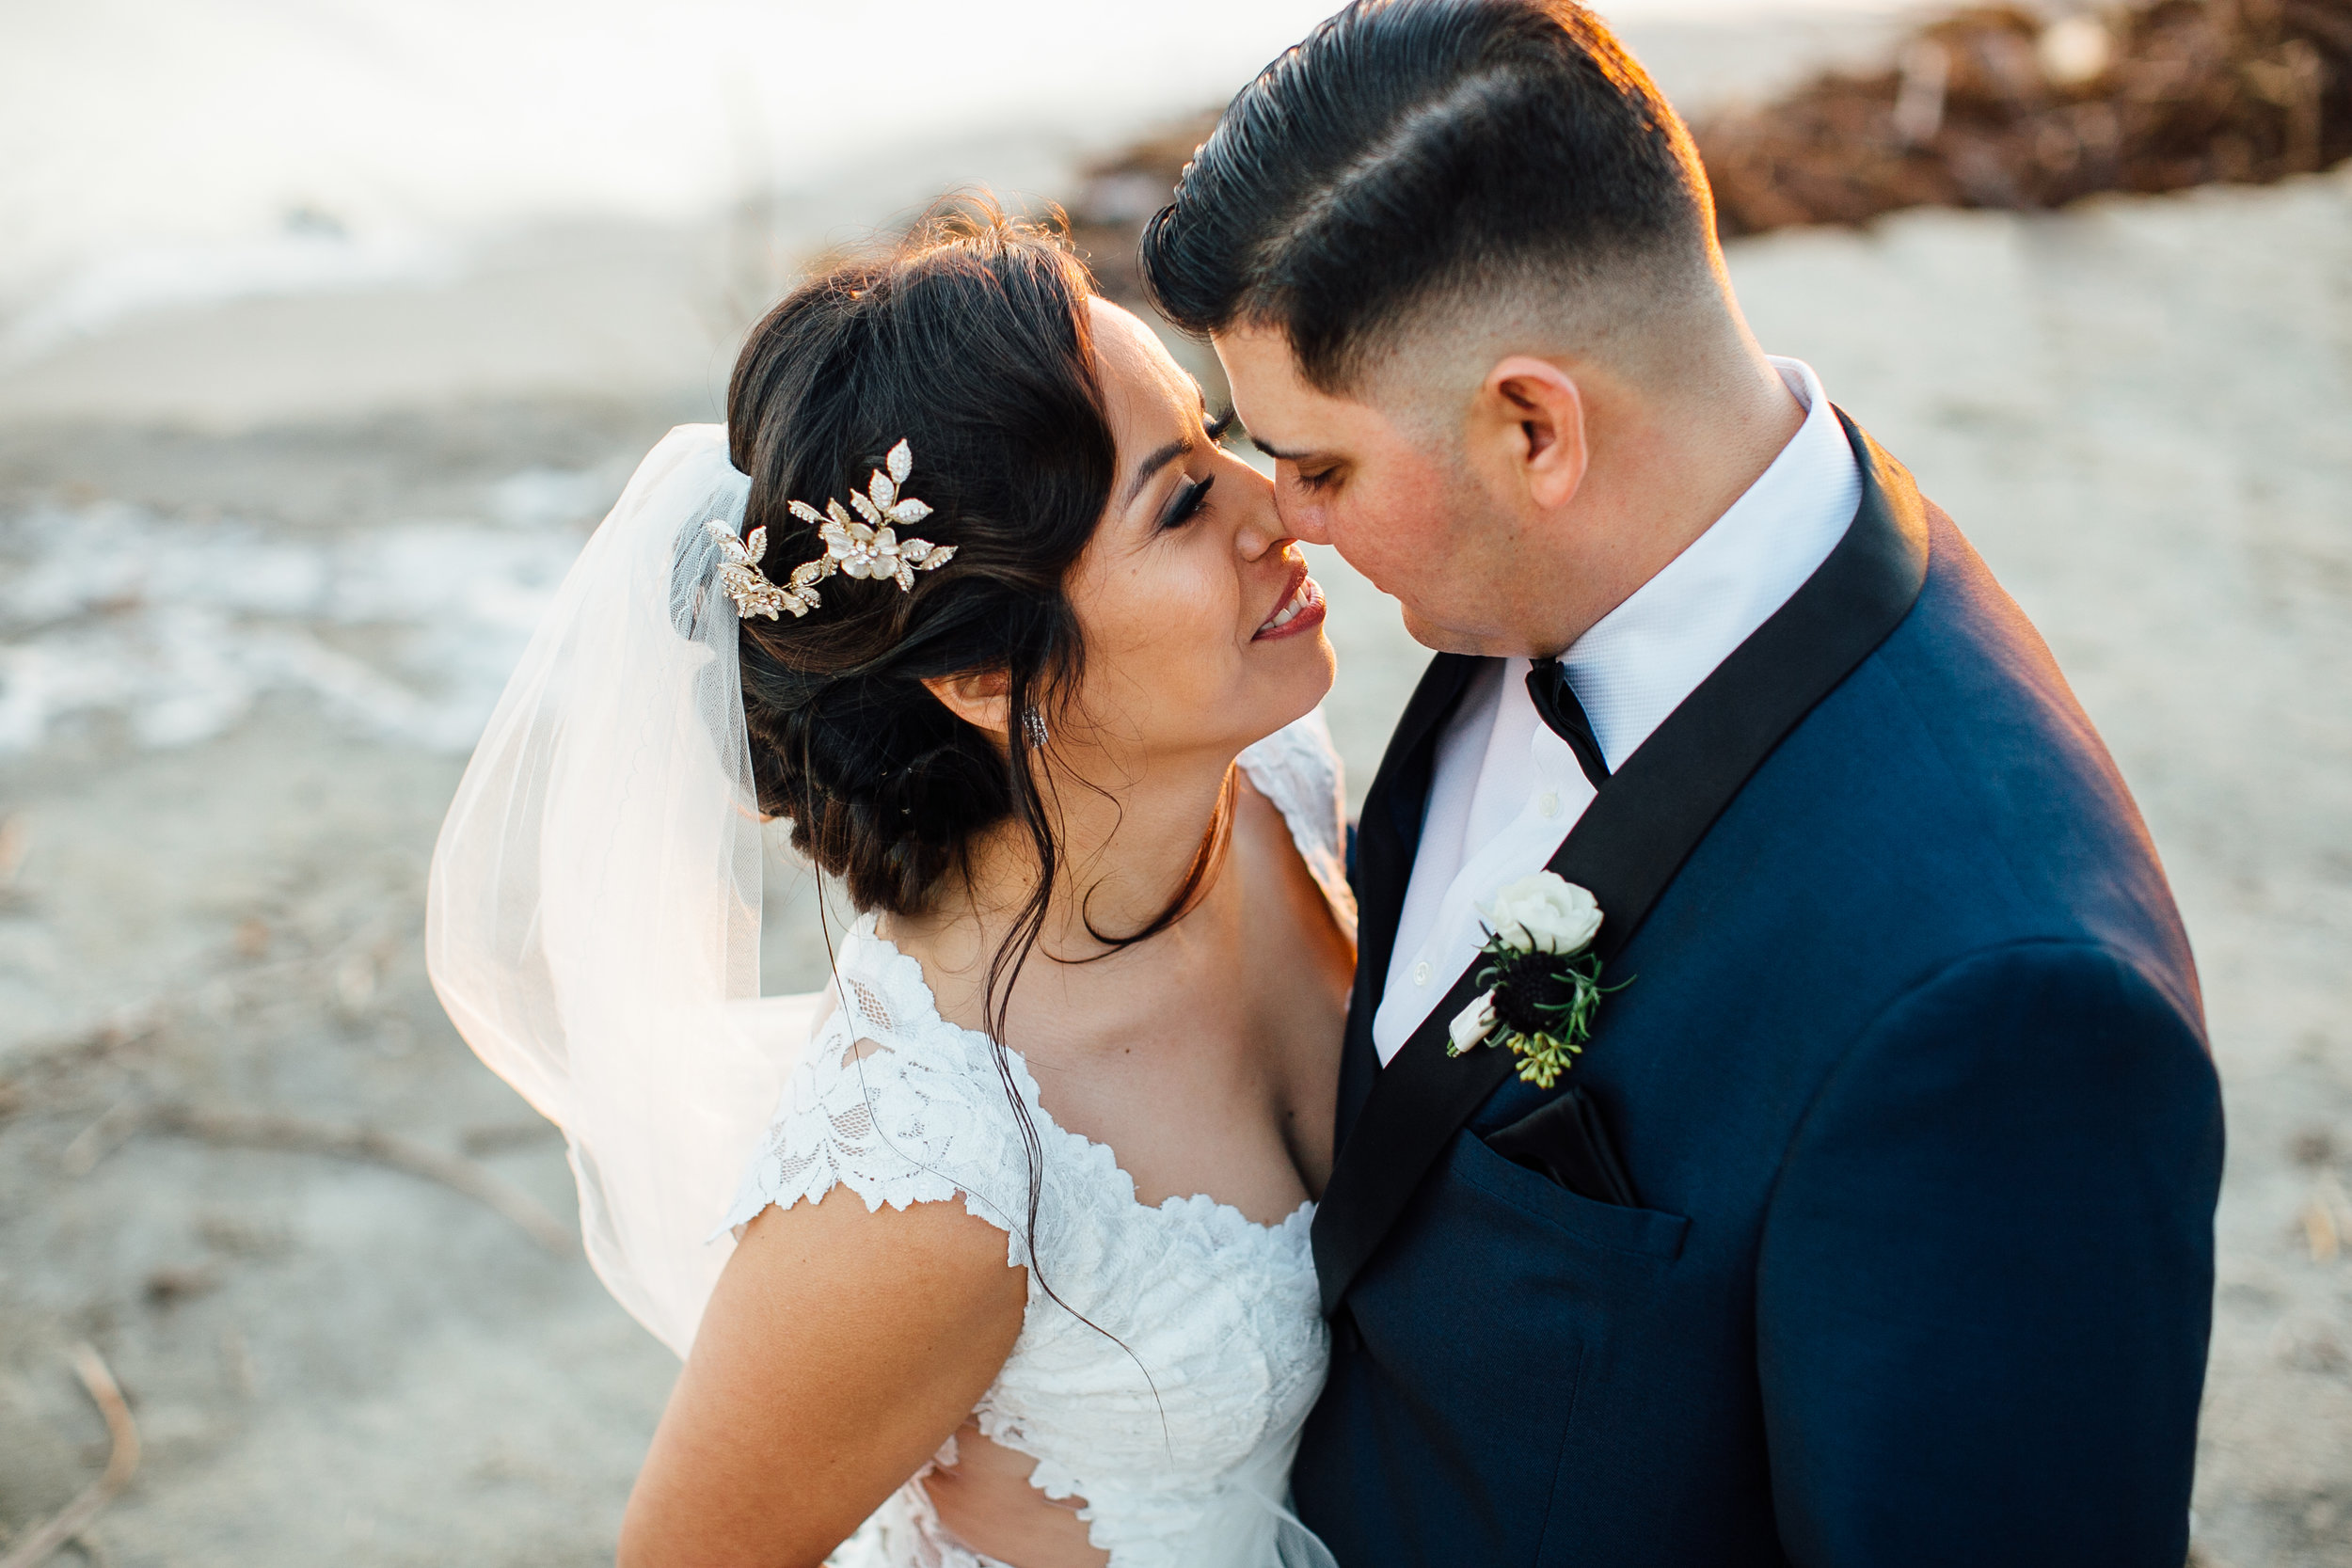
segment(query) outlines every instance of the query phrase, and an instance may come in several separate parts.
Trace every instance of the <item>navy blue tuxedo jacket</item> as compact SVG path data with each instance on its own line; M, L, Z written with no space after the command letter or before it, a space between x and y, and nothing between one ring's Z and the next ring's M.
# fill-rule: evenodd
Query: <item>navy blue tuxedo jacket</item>
M1477 988L1468 974L1385 1069L1369 1037L1417 841L1436 737L1478 660L1439 656L1408 709L1367 800L1357 851L1364 934L1343 1078L1339 1157L1313 1230L1335 1358L1294 1473L1296 1508L1346 1568L1501 1565L2180 1568L2208 1332L2222 1119L2189 949L2153 849L2117 770L2032 627L1905 471L1848 423L1865 475L1857 519L1832 557L1609 779L1551 864L1600 897L1610 996L1584 1055L1554 1092L1518 1082L1499 1049L1446 1057L1444 1023ZM1497 1154L1485 1140L1575 1082L1597 1104L1640 1206L1602 1204Z

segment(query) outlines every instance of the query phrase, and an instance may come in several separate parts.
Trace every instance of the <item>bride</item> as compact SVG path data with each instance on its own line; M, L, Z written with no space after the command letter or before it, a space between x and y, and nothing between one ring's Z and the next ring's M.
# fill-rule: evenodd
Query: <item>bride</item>
M1343 881L1338 768L1316 708L1333 674L1322 599L1259 474L1222 449L1199 388L1053 236L984 210L937 217L886 259L847 264L797 289L755 328L734 371L724 428L682 426L656 447L564 583L470 766L436 853L428 941L434 981L469 1043L566 1131L591 1259L622 1302L687 1357L626 1514L621 1562L1265 1568L1329 1560L1286 1509L1288 1465L1327 1356L1308 1228L1330 1161L1338 1053L1354 958L1354 911ZM760 819L775 820L862 912L834 946L833 983L815 998L756 998Z

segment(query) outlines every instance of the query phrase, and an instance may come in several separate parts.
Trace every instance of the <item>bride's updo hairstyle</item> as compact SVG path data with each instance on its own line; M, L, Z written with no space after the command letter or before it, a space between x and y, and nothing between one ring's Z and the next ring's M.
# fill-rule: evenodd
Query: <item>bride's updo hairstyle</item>
M754 329L732 375L726 413L732 463L750 479L743 531L768 530L763 572L777 584L825 550L816 527L789 510L796 499L817 508L863 488L902 438L913 454L903 491L931 510L902 531L957 550L949 565L914 573L912 588L837 573L821 580L821 603L803 617L744 618L738 645L754 778L761 813L789 820L792 846L844 886L860 911L925 911L980 835L1011 821L1031 845L1037 879L988 969L982 1020L1029 1156L1028 1236L1035 1242L1042 1149L1005 1054L1003 1017L1014 979L1041 936L1062 860L1029 721L1051 732L1075 692L1084 659L1079 622L1063 586L1106 510L1117 472L1116 444L1095 369L1089 272L1055 232L1009 217L983 198L940 207L888 253L838 265L798 287ZM1007 676L1011 744L957 718L923 686L925 679L999 670ZM1089 932L1110 951L1148 939L1181 918L1214 869L1231 823L1231 784L1184 883L1153 920L1134 933Z
M789 510L795 499L817 508L861 489L902 438L913 453L902 493L927 503L930 515L901 531L957 550L949 565L914 574L912 588L837 573L821 580L821 603L803 617L744 618L738 643L757 804L765 816L789 819L792 846L844 886L859 911L924 911L980 835L1010 820L1025 833L1036 860L1036 882L988 970L983 1021L1029 1154L1028 1231L1033 1241L1041 1193L1041 1146L1005 1055L1002 1016L1015 977L1041 934L1061 859L1028 721L1052 728L1075 690L1084 657L1079 623L1062 586L1106 510L1116 474L1116 446L1096 372L1088 271L1057 235L976 198L938 209L887 254L840 264L798 287L754 329L732 375L726 409L732 464L750 479L743 531L768 530L763 572L777 583L825 550L816 527ZM1011 745L957 718L921 684L926 679L997 670L1007 676ZM1231 816L1222 805L1187 878L1156 919L1134 934L1092 934L1111 950L1145 940L1182 917L1214 865Z
M859 911L922 911L977 836L1010 819L1026 828L1049 876L1056 860L1030 748L987 735L955 716L920 683L975 671L1004 671L1016 737L1032 713L1048 724L1075 685L1081 654L1077 622L1061 584L1095 530L1115 480L1115 445L1095 372L1086 268L1054 235L979 201L935 212L888 254L838 265L797 288L755 328L734 372L726 408L732 461L751 480L744 529L767 528L766 571L776 582L826 549L815 528L787 508L861 492L897 441L909 442L914 463L903 491L932 508L909 532L958 551L946 568L916 574L912 590L836 573L821 583L822 604L802 618L745 619L739 645L755 778L761 812L790 820L792 846L841 883Z

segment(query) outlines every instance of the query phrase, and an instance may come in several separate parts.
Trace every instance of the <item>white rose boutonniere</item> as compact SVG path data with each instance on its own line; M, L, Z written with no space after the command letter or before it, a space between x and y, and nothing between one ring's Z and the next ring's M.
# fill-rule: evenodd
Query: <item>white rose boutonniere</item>
M1573 956L1590 943L1603 920L1597 902L1589 891L1545 870L1502 886L1486 911L1492 934L1518 951Z
M1600 986L1601 960L1589 948L1602 923L1602 911L1591 892L1546 870L1504 885L1485 911L1490 936L1482 950L1491 960L1477 977L1487 989L1451 1022L1449 1055L1458 1056L1483 1043L1500 1044L1519 1058L1519 1079L1549 1089L1590 1037L1592 1020L1602 997L1622 987Z

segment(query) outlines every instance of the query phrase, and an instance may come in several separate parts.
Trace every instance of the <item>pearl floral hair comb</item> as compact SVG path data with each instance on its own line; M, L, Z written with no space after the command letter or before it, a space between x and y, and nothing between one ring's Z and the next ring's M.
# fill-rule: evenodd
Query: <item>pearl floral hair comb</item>
M850 495L856 517L836 499L829 499L824 513L798 499L787 503L793 515L817 525L826 552L794 568L782 587L759 569L767 544L764 525L739 540L725 525L715 521L707 525L723 556L719 571L722 586L737 605L740 618L761 615L772 620L784 610L800 618L822 602L815 585L838 572L858 579L894 579L903 592L912 592L914 572L934 570L953 558L957 546L898 537L897 527L918 523L932 511L925 502L900 493L914 463L910 444L903 438L886 453L885 469L874 469L866 491Z

